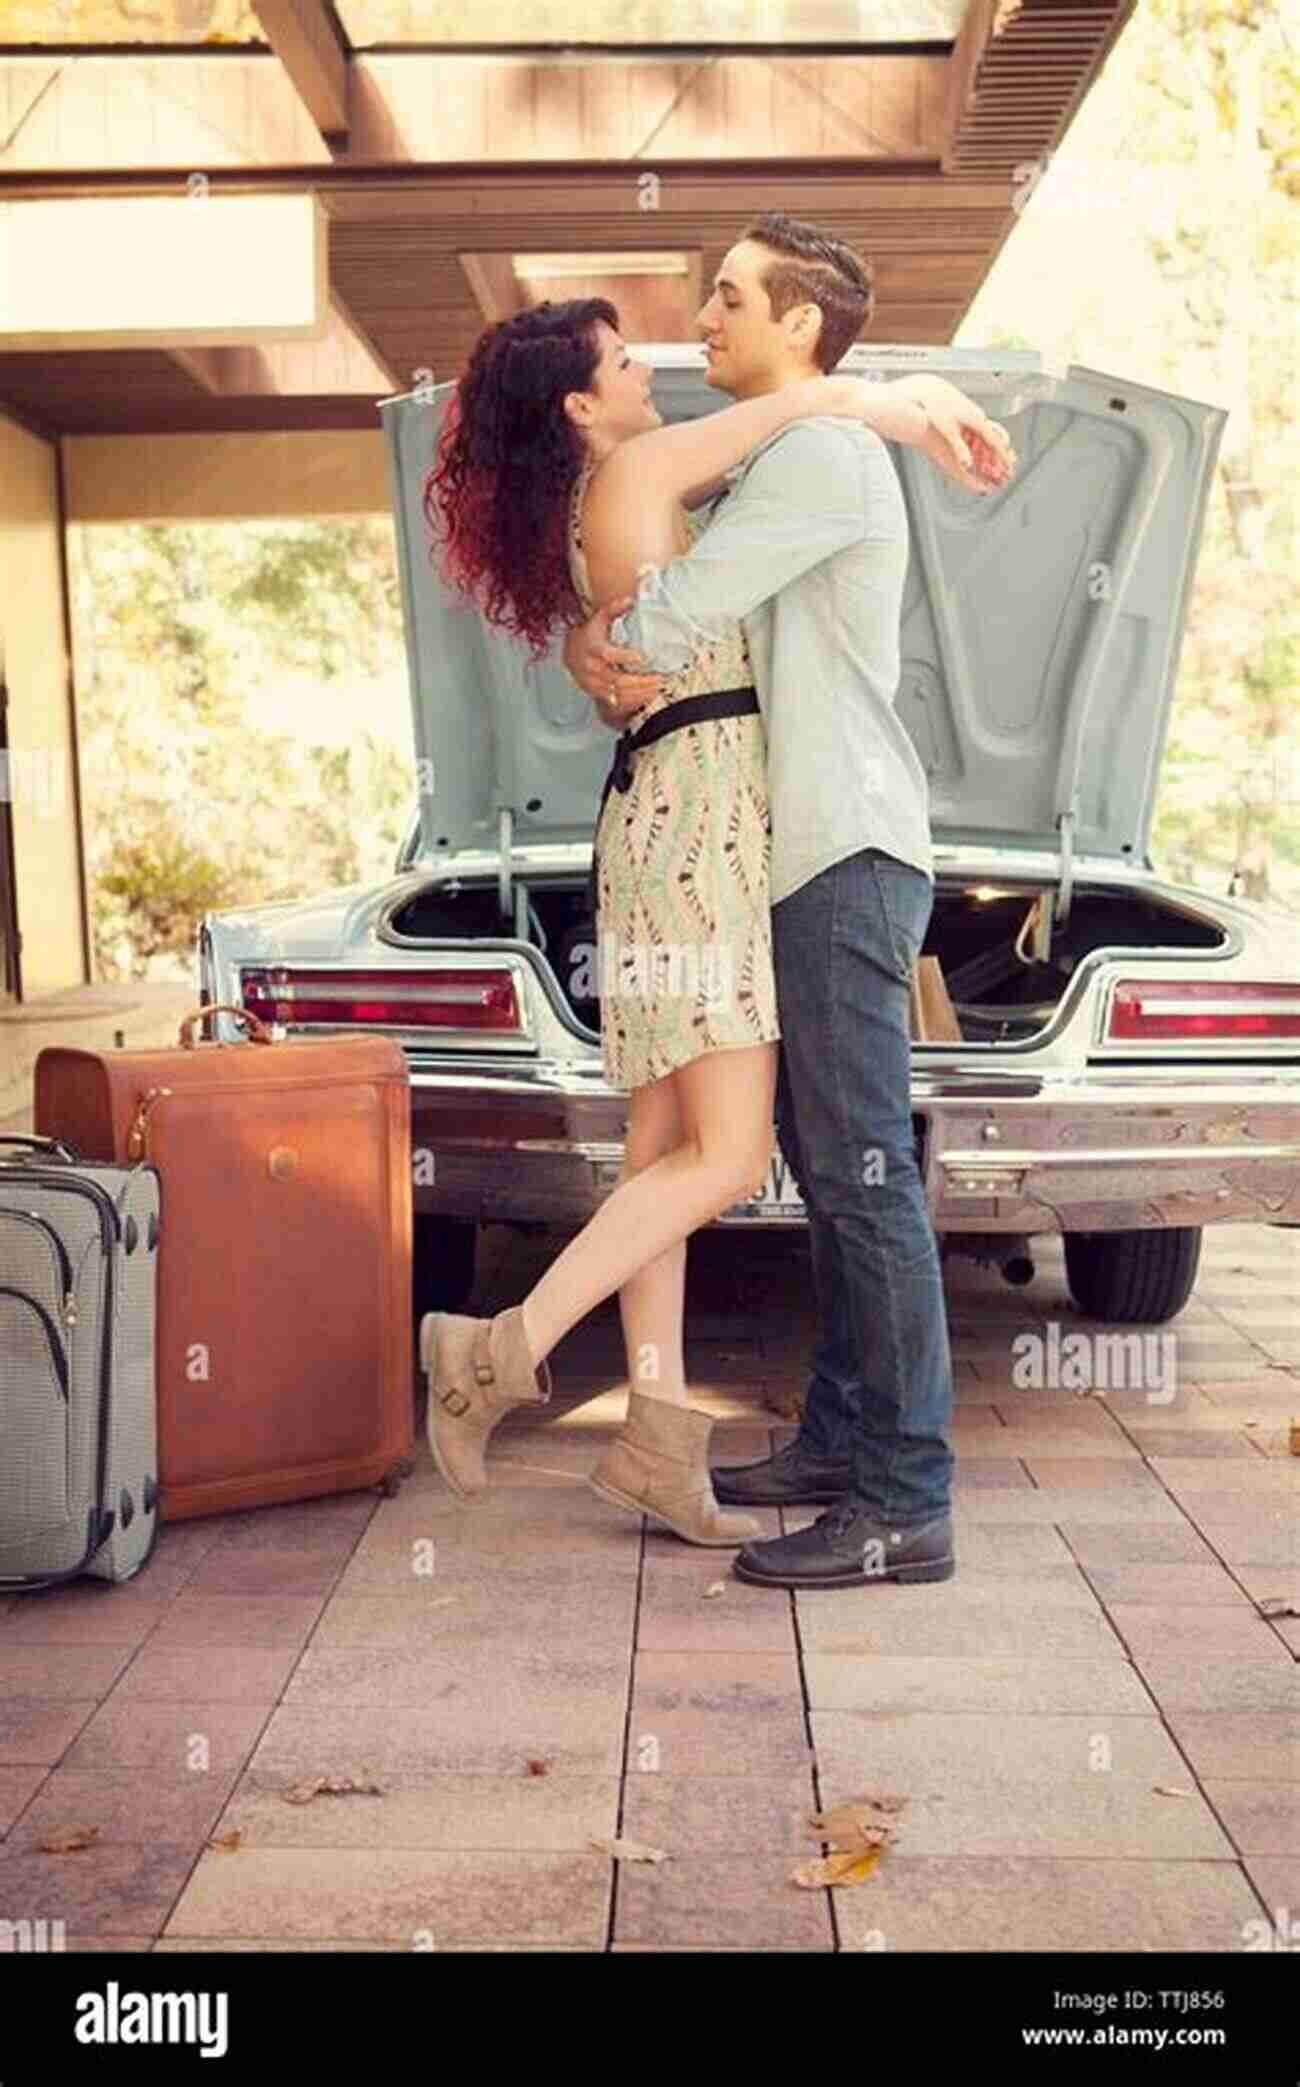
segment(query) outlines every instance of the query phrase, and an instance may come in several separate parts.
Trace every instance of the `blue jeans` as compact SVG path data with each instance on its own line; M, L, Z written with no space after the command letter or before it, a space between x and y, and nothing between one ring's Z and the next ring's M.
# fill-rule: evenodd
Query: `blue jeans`
M934 887L920 871L870 847L830 867L772 908L773 954L781 1030L775 1112L778 1144L807 1204L819 1333L799 1440L811 1452L851 1463L853 1496L895 1527L919 1522L949 1510L953 1454L946 1437L953 1401L951 1363L938 1248L912 1141L908 982L930 918Z

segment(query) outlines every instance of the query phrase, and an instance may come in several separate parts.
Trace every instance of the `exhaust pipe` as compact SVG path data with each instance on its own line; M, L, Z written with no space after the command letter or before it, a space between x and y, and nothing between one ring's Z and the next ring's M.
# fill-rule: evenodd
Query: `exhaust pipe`
M1025 1235L1005 1234L973 1234L951 1233L942 1235L940 1240L941 1254L946 1259L948 1255L970 1257L983 1267L995 1267L1007 1282L1017 1288L1031 1283L1035 1274L1035 1265L1030 1253L1028 1239Z

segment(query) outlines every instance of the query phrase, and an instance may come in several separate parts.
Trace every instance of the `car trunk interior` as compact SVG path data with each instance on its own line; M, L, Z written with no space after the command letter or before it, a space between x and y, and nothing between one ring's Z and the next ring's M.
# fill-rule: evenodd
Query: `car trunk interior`
M1024 1043L1046 1028L1082 959L1101 949L1123 958L1159 951L1172 955L1221 947L1226 939L1220 927L1182 908L1126 889L1079 882L1075 887L1065 920L1051 923L1050 952L1044 947L1043 920L1054 891L1045 886L991 886L939 877L924 953L938 958L965 1043ZM600 1016L596 988L596 937L584 879L550 877L527 880L527 941L541 950L569 1011L586 1034L599 1036ZM411 898L391 917L392 929L413 940L466 939L482 944L517 939L513 915L503 919L496 881L428 887Z

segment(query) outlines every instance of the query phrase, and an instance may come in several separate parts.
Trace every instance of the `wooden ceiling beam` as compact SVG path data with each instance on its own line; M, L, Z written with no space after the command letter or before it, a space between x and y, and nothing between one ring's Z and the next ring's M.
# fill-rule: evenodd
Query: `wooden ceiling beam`
M1026 0L1010 9L1004 0L970 0L950 59L940 161L945 175L970 175L1023 157L1023 132L1030 128L1049 148L1064 134L1083 96L1137 5L1137 0L1095 0L1093 5L1064 11L1048 0Z
M221 365L222 350L214 348L184 348L176 346L166 350L172 362L198 386L210 395L219 396L228 390L227 374Z
M330 288L326 329L319 340L274 342L206 348L159 343L159 350L204 393L214 398L334 396L394 382L399 373L389 367L372 342L356 334L344 301Z
M506 157L521 165L618 162L641 169L710 155L725 159L851 156L872 164L935 159L939 143L939 110L948 61L944 55L845 58L733 56L706 66L664 59L624 67L580 59L432 58L421 53L348 57L331 41L318 10L323 0L262 0L262 15L276 48L260 58L110 56L92 65L73 60L50 85L30 64L0 57L0 137L15 133L0 163L3 174L37 179L67 170L202 169L294 163L312 172L330 165L489 164ZM123 105L136 113L130 129L121 121Z
M346 149L349 132L349 77L351 53L340 41L323 0L253 0L254 11L277 58L328 148L337 153Z
M462 251L456 255L485 322L490 324L511 317L524 307L523 289L514 273L512 255L508 253L483 253Z
M946 172L951 170L957 142L965 121L975 104L979 70L993 30L997 0L969 0L956 42L950 55L946 81L941 162Z

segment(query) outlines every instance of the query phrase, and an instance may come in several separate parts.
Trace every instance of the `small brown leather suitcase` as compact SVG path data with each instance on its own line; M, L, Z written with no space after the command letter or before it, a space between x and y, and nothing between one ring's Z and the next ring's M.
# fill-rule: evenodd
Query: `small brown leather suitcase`
M251 1033L234 1043L194 1037L214 1006L187 1015L174 1048L108 1051L50 1047L37 1054L33 1125L91 1160L150 1161L160 1174L156 1344L160 1518L165 1521L381 1484L390 1495L414 1468L414 1379L409 1073L399 1044L377 1036L285 1040L246 1009L229 1007Z

